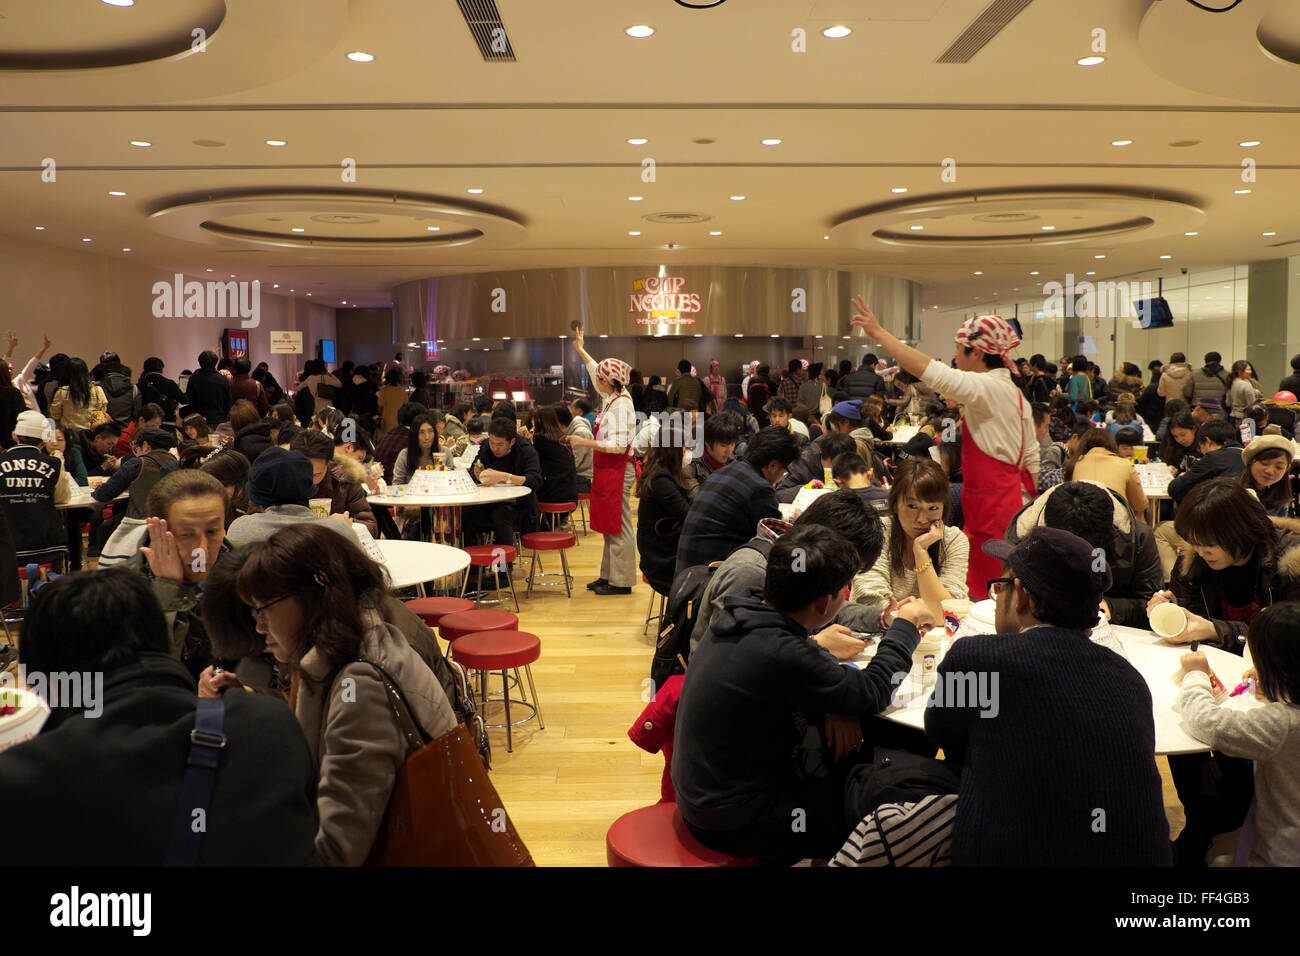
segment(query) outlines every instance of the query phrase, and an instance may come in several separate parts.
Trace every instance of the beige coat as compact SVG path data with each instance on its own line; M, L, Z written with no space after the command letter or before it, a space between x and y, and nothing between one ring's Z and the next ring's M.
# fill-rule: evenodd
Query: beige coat
M1139 520L1144 515L1148 502L1142 489L1141 482L1132 463L1119 457L1105 448L1095 447L1075 464L1071 480L1085 481L1096 481L1126 498Z
M301 682L294 709L319 766L318 805L320 821L316 842L316 860L318 864L359 866L367 859L384 816L398 772L407 759L407 745L376 668L357 660L333 672L314 648L301 659L300 670L315 683ZM417 724L431 740L453 730L457 721L445 694L428 665L418 656L400 630L385 622L374 610L365 612L366 630L358 656L375 660L395 679Z
M88 429L93 427L93 420L97 412L107 412L107 399L102 387L93 383L90 388L91 394L89 405L79 406L69 399L67 386L61 387L54 393L49 406L50 416L59 424L67 428Z

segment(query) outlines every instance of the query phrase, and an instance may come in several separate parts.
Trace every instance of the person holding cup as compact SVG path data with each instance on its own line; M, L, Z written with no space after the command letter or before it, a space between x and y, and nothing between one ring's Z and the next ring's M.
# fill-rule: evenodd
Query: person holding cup
M260 454L250 468L245 488L251 512L230 523L227 536L237 546L267 539L282 527L307 522L323 521L327 526L355 541L350 519L346 514L323 517L308 506L315 488L312 463L302 452L273 447Z
M941 467L930 458L911 458L898 467L888 498L885 545L871 569L854 580L853 601L870 605L889 605L891 601L917 596L924 601L937 622L944 619L944 602L968 599L967 583L969 544L963 532L947 523L950 509L949 482Z

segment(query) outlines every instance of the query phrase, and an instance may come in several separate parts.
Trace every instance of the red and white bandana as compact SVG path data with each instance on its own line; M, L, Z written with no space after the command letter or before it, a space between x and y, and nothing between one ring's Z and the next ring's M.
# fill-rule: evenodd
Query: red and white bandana
M631 366L624 361L614 358L606 358L597 365L597 373L602 377L610 381L626 386L630 379Z
M999 355L1010 370L1017 371L1015 363L1009 358L1007 353L1021 344L1021 340L1014 330L1000 315L981 315L966 320L958 330L955 339L957 344L987 354Z

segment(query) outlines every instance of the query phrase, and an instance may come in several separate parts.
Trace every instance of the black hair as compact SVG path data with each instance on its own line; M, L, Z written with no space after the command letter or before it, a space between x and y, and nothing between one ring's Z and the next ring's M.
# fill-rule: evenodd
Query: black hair
M787 370L792 374L797 373L802 370L802 363L798 358L793 358L788 362Z
M874 564L883 549L884 541L883 524L875 510L860 494L848 489L841 489L818 497L795 521L794 526L800 528L810 525L833 529L844 535L857 550L859 559L858 573L865 572Z
M517 430L515 418L495 417L491 419L488 429L488 435L513 441L517 439Z
M1033 419L1035 426L1041 425L1050 415L1050 410L1048 406L1040 402L1033 402L1031 406L1033 415Z
M993 370L1005 367L1004 361L1002 355L983 352L981 354L982 362L986 369ZM969 356L978 351L971 346L963 346L965 356Z
M144 361L142 374L147 374L155 372L161 373L164 369L165 365L162 359L158 357L149 357Z
M88 571L66 576L41 588L23 622L18 658L26 671L45 675L111 671L135 662L142 653L168 654L170 650L170 629L157 598L146 578L122 568Z
M573 406L577 408L580 414L584 416L592 411L592 404L587 398L577 398L573 400Z
M848 480L853 474L867 474L871 472L871 465L863 459L861 455L856 452L849 452L838 456L833 460L832 469L832 478L839 480Z
M92 440L100 437L106 434L110 434L116 437L120 437L124 430L122 427L115 422L111 421L100 424L90 431L89 436Z
M403 386L403 374L401 370L394 368L386 371L384 378L384 384L387 386Z
M873 370L878 361L878 357L872 353L865 353L859 368Z
M324 431L304 430L295 436L290 443L290 450L300 452L309 459L322 459L328 463L332 461L334 454L334 442Z
M851 435L838 432L828 432L820 441L818 446L820 459L833 461L841 455L852 452L856 452L858 446L856 441Z
M1071 368L1072 372L1079 373L1085 372L1088 368L1090 363L1084 357L1077 357L1071 361Z
M1040 353L1036 353L1030 357L1029 361L1030 367L1040 370L1046 370L1046 361L1045 356Z
M1181 352L1175 352L1171 354L1170 364L1185 363L1186 359L1185 353Z
M795 437L789 430L774 426L769 426L759 430L749 441L743 458L756 470L761 470L773 461L778 461L786 467L798 457L798 446Z
M765 576L764 599L767 604L786 614L797 613L822 597L836 594L849 586L862 555L839 530L819 524L806 526L800 523L776 540L770 552Z
M689 374L692 366L690 361L684 358L677 363L677 370L684 375Z
M765 410L770 414L772 412L781 412L789 415L792 411L792 406L788 399L778 396L769 399Z
M503 400L498 402L492 407L491 418L509 418L512 422L517 420L518 416L516 407L512 401Z
M1179 505L1175 517L1175 531L1192 546L1217 546L1232 555L1234 560L1257 554L1261 554L1261 564L1273 564L1281 531L1270 519L1262 503L1234 478L1221 477L1202 481L1190 490Z
M1225 419L1212 419L1201 424L1197 429L1194 445L1198 450L1202 442L1211 442L1218 445L1227 447L1240 445L1239 435L1235 424Z
M397 425L409 428L416 417L427 413L427 408L419 403L413 402L406 402L398 409L397 416Z
M234 371L238 374L249 374L251 370L251 360L245 355L234 358Z
M1258 677L1259 688L1268 700L1294 705L1300 704L1300 643L1294 639L1300 628L1300 602L1286 601L1267 607L1253 618L1248 629L1247 643Z
M1204 359L1206 365L1221 363L1221 354L1216 351L1210 351L1205 354Z
M1069 481L1052 490L1048 496L1042 514L1043 523L1048 527L1067 531L1082 539L1094 548L1100 548L1110 553L1115 539L1114 516L1114 503L1110 493L1096 485L1081 481Z
M63 365L63 371L59 381L60 386L67 388L68 399L75 406L85 407L89 405L91 397L91 388L89 371L84 360L79 357L69 357Z
M1293 371L1300 372L1300 354L1296 354L1290 360L1290 366Z
M572 422L573 418L573 414L571 409L565 402L559 402L552 406L558 420L562 428L567 429Z
M1130 427L1125 427L1117 431L1114 436L1117 446L1126 445L1136 446L1142 442L1142 435L1137 429Z
M241 547L221 554L211 567L205 580L199 609L202 616L205 630L211 642L213 656L218 661L232 665L241 659L265 651L265 638L257 632L255 621L236 591L238 574L253 552L251 548Z
M484 431L484 425L481 418L476 417L470 419L466 424L466 428L467 436L481 435Z
M274 417L281 424L288 423L292 423L296 417L292 406L286 403L278 403L269 410L268 417Z
M198 357L199 367L203 369L215 369L219 360L217 353L211 350L204 350Z
M709 416L704 423L703 438L705 445L733 445L738 442L740 434L740 426L734 415L726 412Z

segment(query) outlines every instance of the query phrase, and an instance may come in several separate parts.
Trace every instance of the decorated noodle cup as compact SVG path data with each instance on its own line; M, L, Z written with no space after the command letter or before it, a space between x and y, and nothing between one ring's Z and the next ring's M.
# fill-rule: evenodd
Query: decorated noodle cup
M943 613L945 634L950 638L954 637L964 618L971 612L972 602L965 599L951 599L940 602Z
M312 511L321 517L327 518L329 517L332 504L332 499L328 498L314 498L309 500L309 506Z
M1152 630L1156 635L1167 639L1175 637L1185 629L1187 622L1185 610L1175 604L1166 602L1158 605L1149 612L1149 622Z

